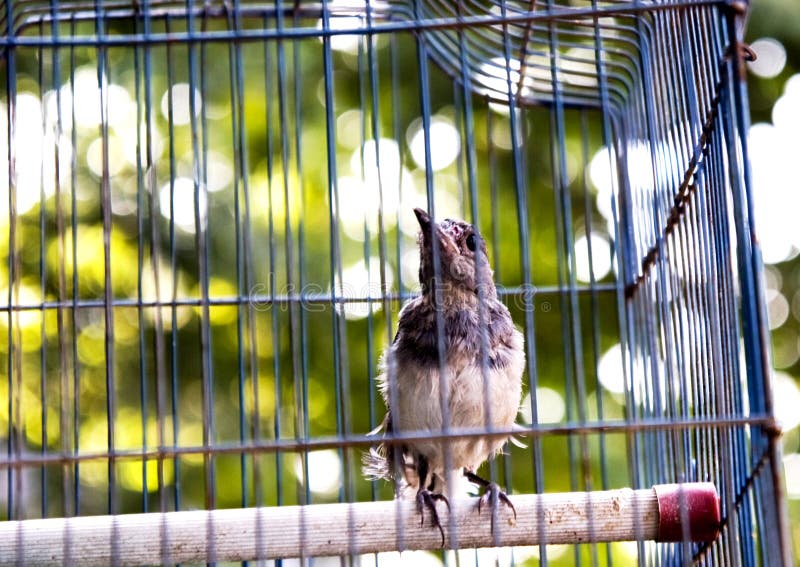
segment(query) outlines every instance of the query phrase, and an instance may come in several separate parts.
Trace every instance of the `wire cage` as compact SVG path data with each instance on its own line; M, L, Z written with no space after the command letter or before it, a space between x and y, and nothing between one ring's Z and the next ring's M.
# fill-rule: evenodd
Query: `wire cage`
M790 563L776 423L773 419L759 252L752 221L746 135L748 123L740 38L747 5L725 0L543 0L535 1L334 0L261 3L248 1L8 0L0 12L1 50L0 359L7 378L0 383L6 404L0 414L0 510L8 521L0 543L0 564L44 564L30 519L111 516L106 563L136 564L117 528L128 514L233 509L262 531L270 522L242 510L322 504L392 500L393 485L364 479L359 465L385 410L376 385L379 357L393 339L401 304L419 293L415 207L471 222L485 237L500 297L525 337L525 396L516 433L527 447L510 446L483 470L509 493L599 492L667 483L713 482L720 496L719 538L693 544L685 533L674 542L611 543L598 536L609 527L589 522L595 543L552 545L541 539L500 549L507 526L469 546L491 550L361 554L351 538L345 554L361 565L408 561L469 563L782 565ZM252 557L223 553L210 515L200 526L205 554L192 560L169 544L169 527L133 543L164 564L276 558L257 537ZM53 563L90 564L91 549L61 523ZM449 542L464 528L451 518L443 527ZM410 547L402 532L385 549ZM301 525L302 543L315 536Z

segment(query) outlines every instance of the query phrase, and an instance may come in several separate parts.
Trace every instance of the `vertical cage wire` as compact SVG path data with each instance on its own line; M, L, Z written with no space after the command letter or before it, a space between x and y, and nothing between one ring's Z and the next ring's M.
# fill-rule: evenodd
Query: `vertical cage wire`
M358 464L384 409L375 389L380 355L394 337L400 305L418 292L415 207L474 223L487 240L498 293L526 338L525 397L520 417L527 448L511 447L485 469L508 493L643 488L666 482L712 481L722 496L723 533L714 544L588 544L516 548L490 557L514 564L781 564L788 550L772 409L758 249L753 237L746 145L747 124L735 8L716 0L440 3L422 0L273 3L94 2L7 2L2 14L3 202L0 206L3 366L6 370L0 508L7 519L360 501L392 498L392 485L363 480ZM431 561L488 561L485 550L431 555Z

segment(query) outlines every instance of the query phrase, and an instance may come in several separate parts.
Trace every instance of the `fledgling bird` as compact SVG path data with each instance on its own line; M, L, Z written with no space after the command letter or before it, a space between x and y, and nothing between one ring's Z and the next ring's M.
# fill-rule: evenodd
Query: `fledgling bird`
M400 312L397 334L382 358L379 386L388 410L382 425L373 432L400 433L441 432L445 423L449 430L486 428L511 430L520 406L525 359L522 334L515 328L508 309L498 299L484 241L473 226L463 221L447 219L436 224L424 210L416 208L415 213L421 229L419 234L421 295L407 303ZM436 501L448 502L443 492L451 474L461 474L485 491L478 504L505 502L516 513L512 504L496 484L483 479L475 474L479 466L502 449L507 438L473 436L440 440L415 439L399 445L380 445L364 457L364 473L370 479L398 480L399 496L414 494L423 522L425 508L429 509L433 525L444 535L436 509ZM439 270L434 269L434 232L438 241ZM437 333L437 319L442 326ZM440 363L440 345L443 357Z

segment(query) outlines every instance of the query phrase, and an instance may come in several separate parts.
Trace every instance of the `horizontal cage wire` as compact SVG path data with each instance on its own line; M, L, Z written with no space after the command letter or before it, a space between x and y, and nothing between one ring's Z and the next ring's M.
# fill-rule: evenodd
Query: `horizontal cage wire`
M6 403L1 413L0 564L186 564L318 556L317 564L345 555L360 564L425 563L580 565L790 565L776 425L772 407L760 259L752 222L741 29L747 5L719 0L544 0L535 1L335 0L316 2L16 1L0 10L0 123L0 361L7 377L0 385ZM403 304L430 290L424 288L418 239L428 213L439 228L461 218L482 235L498 297L525 338L521 409L514 426L388 432L390 454L424 444L441 447L447 463L458 444L518 438L476 472L503 488L489 512L477 517L465 483L447 481L447 496L422 504L394 498L400 485L365 478L361 471L386 409L379 389ZM692 524L689 489L674 492L676 526L670 538L662 529L672 483L718 493L720 520L700 528ZM432 366L444 371L447 326L437 312ZM478 375L489 374L489 326L482 326ZM431 235L435 282L446 276L438 263L448 244ZM388 404L397 395L388 369ZM425 485L419 456L411 466ZM478 316L487 297L476 290Z

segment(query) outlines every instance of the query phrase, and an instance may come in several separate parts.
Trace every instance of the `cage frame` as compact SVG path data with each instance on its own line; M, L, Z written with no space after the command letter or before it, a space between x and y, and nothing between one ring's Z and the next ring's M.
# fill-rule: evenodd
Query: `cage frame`
M333 29L328 22L332 16L353 15L353 8L348 7L340 12L331 11L328 1L312 7L304 4L299 12L287 6L283 8L254 8L252 13L238 5L231 11L224 5L203 9L184 11L180 8L151 11L152 2L142 2L139 16L147 29L148 20L168 19L177 16L186 18L188 31L106 35L103 30L104 21L116 19L128 20L133 13L125 10L84 14L78 11L66 20L73 24L85 17L98 23L96 36L62 37L53 26L52 36L25 37L24 32L37 26L47 25L61 16L55 13L55 4L43 2L39 18L23 23L12 15L13 2L8 2L0 25L4 25L7 34L0 41L6 64L7 78L11 78L11 66L7 60L17 49L34 48L54 50L82 46L100 50L117 47L144 48L157 45L187 45L190 50L202 43L213 42L235 45L252 42L287 41L313 38L330 39L343 35L358 35L368 37L408 32L416 34L420 68L427 68L431 51L436 49L425 40L426 34L444 30L474 29L495 26L524 25L527 29L539 24L546 29L558 24L584 18L596 20L606 15L631 15L705 7L721 8L726 18L724 27L728 35L730 52L722 66L722 89L729 93L733 105L721 104L721 118L729 156L747 155L746 129L749 123L746 113L747 101L743 68L744 56L739 32L747 7L740 1L730 2L719 0L680 0L676 2L614 2L602 7L567 8L537 5L535 11L527 13L429 19L414 12L420 8L419 0L410 6L396 3L407 10L408 21L381 20L380 3L376 9L367 1L366 23L359 28ZM755 466L747 483L754 482L764 466L768 466L775 502L782 502L782 474L780 468L780 429L774 418L771 396L767 325L763 299L762 264L757 244L752 213L752 181L747 160L734 157L728 162L732 169L730 177L734 199L733 206L740 281L743 312L742 320L748 382L754 393L761 389L760 395L753 396L762 403L755 409L751 404L749 416L729 417L689 418L683 423L678 420L635 420L619 424L581 422L562 426L537 426L526 434L534 439L554 434L569 435L618 429L633 434L639 431L701 427L751 426L757 441L760 434L766 437L766 450ZM69 464L108 456L110 472L112 463L122 459L166 458L189 454L200 454L207 461L217 454L254 454L258 452L297 451L367 445L373 441L365 435L346 434L330 438L284 439L225 444L208 442L202 447L161 447L156 449L120 450L111 447L107 452L70 455L51 453L40 456L22 457L16 456L0 463L7 470L48 463ZM323 22L323 29L293 27L249 30L236 27L226 32L197 32L192 23L206 18L230 18L232 13L235 18L252 15L263 18L320 17ZM628 281L614 285L620 312L620 320L631 324L635 317L626 312L630 295L635 293L639 275L664 260L658 242L644 258L635 253L624 253L622 271ZM779 504L774 511L777 528L776 533L767 533L762 545L783 551L783 563L790 564L788 524L785 510ZM692 157L692 165L685 171L686 179L671 210L678 213L690 196L691 176L701 160L706 124L702 124L705 131ZM29 305L19 304L12 300L10 285L8 304L3 308L10 324L13 314L32 309L56 308L60 309L75 308L69 301L50 301ZM592 102L602 113L609 140L615 130L613 104L608 98L609 89L601 89L601 99ZM552 97L547 103L553 112L561 112L572 105L584 105L586 101L559 95L559 88L554 88ZM111 307L126 303L110 296L110 279L106 296L94 303L94 307L104 307L109 318ZM510 70L505 101L510 105L544 104L543 100L523 102L512 91ZM206 310L216 303L206 290L201 299L186 302ZM325 44L325 75L332 75L330 46ZM433 438L469 435L486 435L485 431L444 433ZM469 87L464 80L465 75L452 74L452 78L468 93ZM426 176L426 191L432 204L434 190L431 177ZM330 301L330 295L305 296L306 301ZM625 215L635 214L623 208L620 212L623 226L630 228L633 223L624 219ZM430 121L431 109L425 110L426 102L422 96L423 123ZM273 302L282 300L273 294L259 296L256 300ZM328 139L328 164L336 165L336 157L331 155L332 145ZM512 61L508 43L503 46L506 62ZM412 439L417 436L406 434L396 437L395 442ZM728 506L735 506L732 492L726 491ZM332 103L333 91L326 87L325 94L328 103ZM391 303L396 296L385 294L381 300ZM148 306L145 302L132 300L132 304L139 307ZM551 67L554 85L558 84L555 70ZM335 128L329 123L326 128L329 136ZM14 371L9 358L9 380ZM498 437L512 432L491 432ZM9 191L10 211L15 208ZM285 301L291 304L294 298L287 294ZM9 259L10 273L13 279L14 269ZM620 235L619 242L626 243L626 236ZM111 261L106 247L106 264ZM641 260L640 266L633 263L634 258ZM522 270L530 274L530 265ZM620 195L628 194L623 186ZM104 8L112 3L100 2ZM335 171L330 174L331 179L336 179ZM512 112L511 119L513 131L514 116ZM128 2L118 2L123 7ZM525 199L520 192L518 198Z

